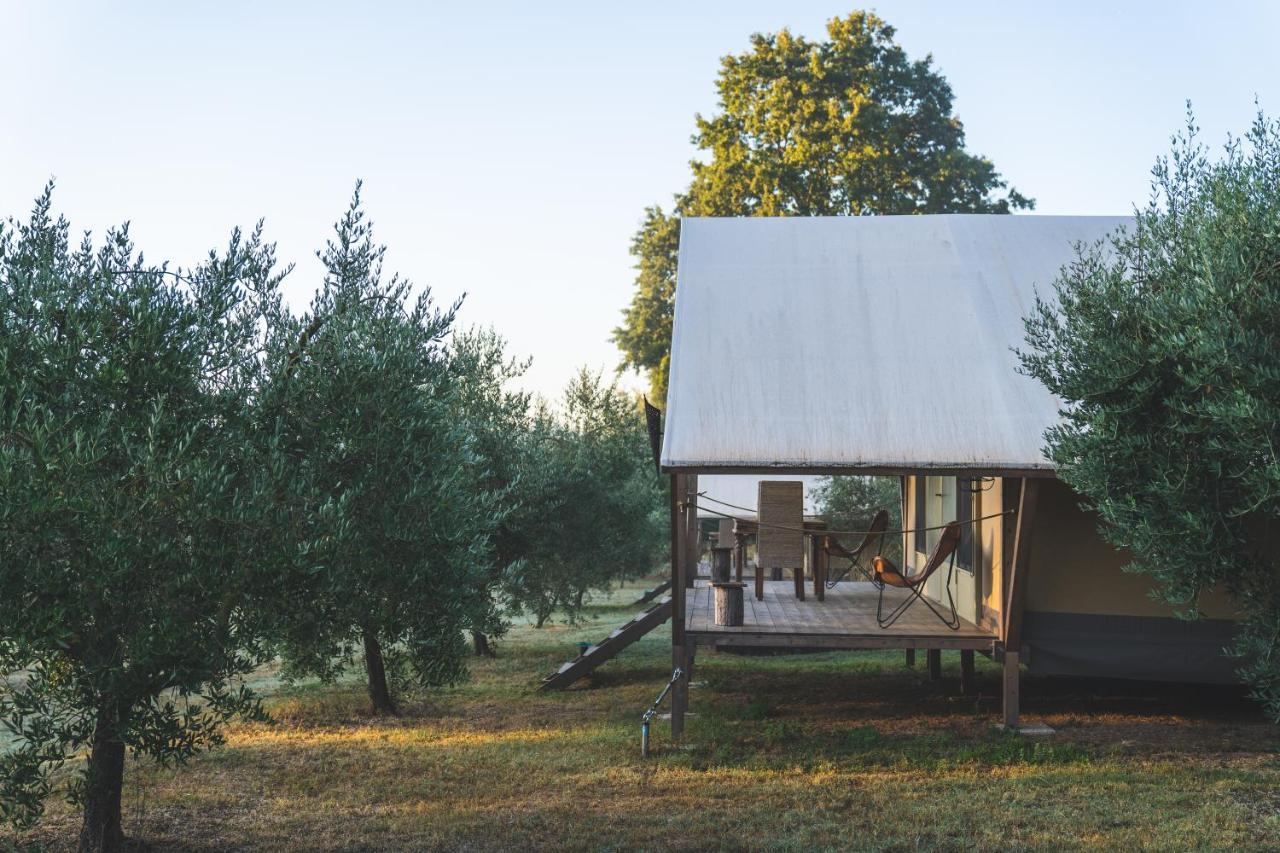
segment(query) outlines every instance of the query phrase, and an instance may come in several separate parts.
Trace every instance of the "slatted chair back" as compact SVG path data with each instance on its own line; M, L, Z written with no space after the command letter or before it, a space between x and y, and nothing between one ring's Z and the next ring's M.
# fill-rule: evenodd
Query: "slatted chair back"
M763 568L799 569L804 567L804 547L803 518L804 484L800 481L781 481L763 480L759 482L757 507L759 526L757 537L757 565Z

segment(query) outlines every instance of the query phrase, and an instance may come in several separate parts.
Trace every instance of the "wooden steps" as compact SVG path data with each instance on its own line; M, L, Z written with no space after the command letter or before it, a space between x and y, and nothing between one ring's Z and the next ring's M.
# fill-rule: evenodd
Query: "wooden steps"
M647 590L638 600L633 603L633 606L639 606L648 602L656 598L663 593L668 591L671 586L671 580L668 579L652 589Z
M545 678L538 688L539 692L567 687L617 655L621 651L652 630L666 622L671 616L672 610L671 597L667 596L657 604L636 616L629 622L617 629L599 643L591 646L578 657L565 663L553 674Z

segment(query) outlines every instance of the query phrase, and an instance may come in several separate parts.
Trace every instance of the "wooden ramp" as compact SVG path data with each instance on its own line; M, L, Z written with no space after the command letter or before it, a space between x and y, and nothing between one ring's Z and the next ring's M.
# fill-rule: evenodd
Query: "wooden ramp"
M645 591L641 597L633 603L633 606L638 606L646 603L656 598L663 593L668 591L671 586L671 580L667 579L654 588Z
M671 599L668 595L657 604L636 616L630 621L614 631L605 639L599 643L591 646L580 656L563 664L558 671L544 679L539 688L539 692L567 687L617 655L621 651L652 630L666 622L671 617L672 609Z

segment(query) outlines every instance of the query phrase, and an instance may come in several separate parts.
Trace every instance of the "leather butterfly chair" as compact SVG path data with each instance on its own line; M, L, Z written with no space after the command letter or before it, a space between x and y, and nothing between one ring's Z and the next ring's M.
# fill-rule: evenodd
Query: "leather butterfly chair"
M950 630L958 630L961 623L956 608L951 588L956 553L961 537L961 525L952 521L944 529L934 549L923 568L916 574L910 575L901 571L890 561L881 554L872 559L876 579L881 583L877 610L877 621L881 629L891 627L915 602L921 602ZM949 607L947 615L940 611L921 593L930 576L940 568L945 561L949 565L945 583ZM884 613L884 586L891 586L907 590L910 595L888 613Z
M834 578L825 580L827 588L831 589L852 572L855 568L869 580L876 582L872 569L861 565L861 561L864 556L879 554L882 549L889 520L889 510L881 508L876 512L862 541L852 550L846 548L833 536L828 534L822 537L822 546L828 555L833 555L850 561L850 565Z

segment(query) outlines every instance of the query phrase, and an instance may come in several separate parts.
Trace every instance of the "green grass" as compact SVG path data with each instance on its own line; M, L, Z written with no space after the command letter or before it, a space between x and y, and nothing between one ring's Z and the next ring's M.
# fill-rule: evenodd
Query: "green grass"
M947 655L942 682L929 682L924 667L905 669L901 653L830 653L803 656L749 657L701 652L696 663L686 737L673 745L665 722L654 722L654 757L639 755L639 718L670 674L669 633L656 630L574 690L544 695L532 692L539 678L576 652L575 641L597 639L630 616L636 586L592 607L582 626L514 627L495 660L476 661L468 683L410 699L400 720L370 719L359 685L281 687L269 701L275 724L234 726L227 746L174 771L131 765L125 799L126 832L155 848L197 850L250 849L733 849L778 850L863 849L1274 849L1280 846L1280 738L1250 705L1231 693L1025 679L1024 702L1030 717L1053 724L1058 734L1038 741L996 730L998 669L979 659L979 696L958 695L958 661ZM8 840L64 849L75 839L75 814L56 802L38 832Z

